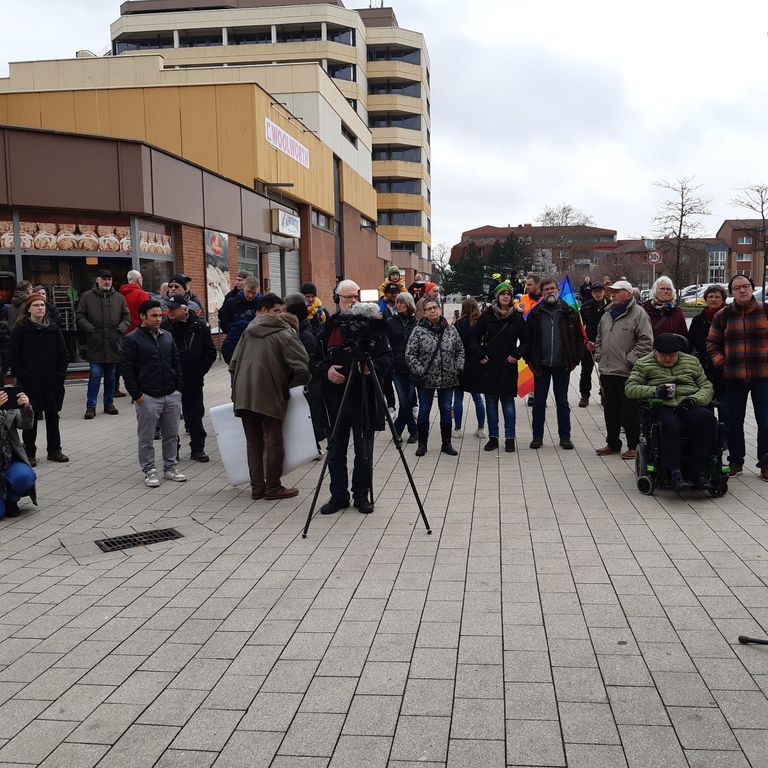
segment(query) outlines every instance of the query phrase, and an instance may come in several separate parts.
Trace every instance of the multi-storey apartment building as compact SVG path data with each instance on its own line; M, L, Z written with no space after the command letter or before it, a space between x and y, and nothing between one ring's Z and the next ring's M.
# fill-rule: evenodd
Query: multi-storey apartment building
M341 128L328 136L331 120L317 108L310 83L300 82L287 73L272 78L266 89L324 141L333 140L335 150L347 154L362 141L371 142L371 166L359 170L372 181L378 195L376 222L364 222L363 226L377 227L391 242L391 262L408 271L431 272L431 171L430 64L423 34L400 28L392 8L346 9L340 0L130 0L121 6L121 16L111 27L112 55L161 54L164 69L208 70L214 67L249 67L283 63L318 63L351 107L352 117L341 121ZM370 129L370 139L361 135L359 121Z

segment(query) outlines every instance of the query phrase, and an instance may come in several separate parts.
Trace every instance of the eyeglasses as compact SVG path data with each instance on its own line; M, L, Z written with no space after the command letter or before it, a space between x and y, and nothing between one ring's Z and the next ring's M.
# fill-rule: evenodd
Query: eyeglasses
M343 299L351 300L354 299L358 299L358 294L352 295L340 295L339 293L338 298Z
M439 307L435 306L431 306L424 309L425 312L439 311Z
M747 284L743 284L735 285L732 286L732 290L751 290L752 286L748 283Z

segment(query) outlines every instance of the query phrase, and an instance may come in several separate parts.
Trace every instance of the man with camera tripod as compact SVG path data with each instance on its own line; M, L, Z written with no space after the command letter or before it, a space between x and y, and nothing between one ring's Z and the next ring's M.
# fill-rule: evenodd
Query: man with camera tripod
M357 373L351 384L343 411L341 405L348 378L358 362L355 358L355 339L346 339L341 327L356 314L353 309L359 300L359 287L353 280L341 280L333 295L339 309L323 326L319 337L324 359L319 365L325 401L331 426L337 425L335 438L329 446L328 463L331 497L321 508L321 514L332 514L348 507L350 502L347 454L350 432L353 439L355 457L352 478L352 503L361 513L368 514L374 510L371 488L373 432L384 428L384 415L377 406L374 382L367 364L360 364L362 375L366 378L367 404L363 408L363 383ZM359 319L370 335L366 351L380 381L391 369L392 356L386 333L386 325L383 319L364 319L366 314L360 314ZM368 415L368 425L364 424L364 410Z

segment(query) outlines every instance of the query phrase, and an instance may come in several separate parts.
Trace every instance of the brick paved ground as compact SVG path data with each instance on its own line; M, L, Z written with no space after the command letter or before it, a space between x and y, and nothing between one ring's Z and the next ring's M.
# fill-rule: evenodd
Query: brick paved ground
M472 412L458 461L432 450L418 462L407 449L435 534L427 537L393 449L380 440L376 450L377 508L371 517L353 511L315 520L306 541L299 536L319 467L315 464L289 477L302 489L298 499L277 503L251 500L249 492L228 487L220 462L189 466L190 482L146 489L136 465L133 408L120 399L121 416L82 421L84 387L69 388L62 431L70 465L40 464L40 507L18 519L0 521L0 766L208 768L310 768L526 766L743 768L768 766L768 649L736 645L737 634L768 634L768 487L750 467L723 498L638 495L630 465L615 457L600 460L592 450L603 445L600 408L574 409L574 452L556 449L549 434L544 449L499 455L482 452ZM178 526L187 536L176 542L115 554L94 554L92 540L136 528ZM208 406L226 402L227 376L218 363L208 385ZM528 446L530 409L518 408L520 441Z

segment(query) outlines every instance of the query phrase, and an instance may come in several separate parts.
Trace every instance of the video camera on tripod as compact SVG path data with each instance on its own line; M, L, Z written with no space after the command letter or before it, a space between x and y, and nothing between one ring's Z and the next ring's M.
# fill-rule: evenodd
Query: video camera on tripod
M372 355L376 348L376 336L380 336L386 333L386 327L377 305L359 302L346 311L339 314L338 323L344 342L344 346L352 352L353 359L360 359Z

